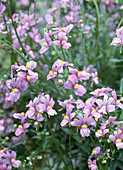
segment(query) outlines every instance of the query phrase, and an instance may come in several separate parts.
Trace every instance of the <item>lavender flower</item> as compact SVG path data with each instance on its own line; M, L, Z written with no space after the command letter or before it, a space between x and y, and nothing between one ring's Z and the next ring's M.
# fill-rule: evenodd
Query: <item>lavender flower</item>
M67 107L67 110L66 115L65 115L63 120L62 121L60 125L63 126L65 126L68 122L70 126L71 124L72 126L72 121L71 121L75 115L75 113L71 113L72 109L70 106L68 109Z
M34 82L38 79L38 74L33 72L34 71L28 70L29 75L23 72L19 72L17 73L18 77L18 80L21 81Z
M57 72L60 73L64 72L63 71L63 67L66 66L70 65L69 64L68 62L65 62L59 59L53 64L52 69L53 70L50 70L48 75L47 76L47 80L48 80L57 76Z
M64 100L64 102L60 101L58 101L59 105L63 107L64 108L70 108L68 107L73 108L75 107L71 104L75 102L75 99L73 97L69 97L71 98L67 100Z
M66 33L64 34L68 34L73 28L74 26L75 25L71 24L65 27L61 27L55 28L52 29L56 31L54 32L53 33L53 34L57 34L61 32Z
M100 136L103 136L110 131L108 130L110 129L106 129L105 130L106 126L102 126L99 130L98 129L96 133L95 131L95 135L98 139Z
M57 114L57 112L53 109L51 108L53 107L55 103L52 97L51 100L49 95L44 95L46 96L42 96L40 100L43 104L40 104L38 105L41 110L41 111L46 112L48 112L46 113L50 116L53 116Z
M35 25L35 21L31 19L35 18L34 17L34 14L29 15L29 17L26 13L22 19L21 19L20 23L23 24L23 28L27 30L31 29L29 28Z
M123 39L123 25L122 27L116 30L116 33L117 37L115 37L110 45L112 45L120 47L120 53L122 53Z
M81 128L80 131L81 136L84 137L86 136L87 138L89 136L90 132L89 128L87 127L92 124L93 120L93 119L90 115L89 117L87 113L86 115L85 113L84 118L80 113L78 114L79 120L78 119L74 119L74 126L77 126Z
M39 52L42 54L49 49L52 43L51 39L48 33L46 32L44 32L44 36L45 40L41 40L40 45L41 43L42 47Z
M36 42L39 43L41 38L41 36L39 32L37 31L39 30L33 27L32 30L32 32L29 32L29 36Z
M11 153L8 151L6 151L6 154L4 154L5 159L3 159L4 164L11 164L13 167L18 168L19 168L19 164L22 162L20 160L16 160L16 154L13 150Z
M97 99L96 102L99 107L99 112L101 113L108 114L106 113L111 112L115 111L115 107L116 106L112 105L111 104L113 100L113 99L111 96L108 100L108 96L106 93L104 96L104 101L100 100L102 99Z
M111 102L116 105L115 106L119 107L119 108L123 109L123 104L119 101L121 100L117 99L117 96L115 91L112 91L112 95L114 98L115 99Z
M79 96L83 96L86 92L86 88L85 90L84 86L78 84L78 80L75 75L70 75L67 80L68 81L64 83L64 88L69 89L74 89L75 94Z
M97 170L96 160L93 160L93 162L90 158L88 161L88 168L92 170Z
M66 49L70 48L71 46L71 44L69 43L67 43L67 39L68 39L65 33L61 32L58 34L58 36L59 40L55 40L54 43L54 45L57 45L62 47Z
M118 149L122 149L123 147L123 140L122 142L123 138L123 134L121 130L119 128L118 131L114 131L114 135L110 135L109 137L116 145Z
M23 133L25 133L27 128L29 127L29 123L23 123L25 122L25 118L22 118L21 123L21 125L18 125L18 127L15 133L16 136L18 136Z
M82 80L86 80L90 78L90 74L88 72L84 71L79 71L70 67L69 68L69 72L76 76L78 79Z
M2 16L2 14L5 10L6 8L2 3L1 1L0 3L0 16Z
M8 88L12 89L12 92L11 92L8 100L14 101L15 102L19 99L21 92L26 90L27 88L27 82L25 81L20 81L16 80L16 82L14 78L11 80L7 81L7 84Z
M41 113L44 111L40 108L40 103L38 106L39 100L39 98L35 97L33 101L30 101L28 105L25 106L30 108L29 109L28 111L27 111L25 116L31 119L33 119L39 121L43 121L44 119L44 118Z

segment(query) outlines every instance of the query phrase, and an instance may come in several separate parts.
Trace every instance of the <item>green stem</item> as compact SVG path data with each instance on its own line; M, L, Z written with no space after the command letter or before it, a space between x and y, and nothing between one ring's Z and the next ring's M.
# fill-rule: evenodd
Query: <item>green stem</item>
M64 163L64 164L66 167L66 169L70 170L70 169L67 165L65 160L64 159L63 154L62 156L62 152L56 139L53 132L52 131L51 127L48 120L45 115L46 120L47 119L47 124L51 134L53 138L54 144L55 144L57 148L61 158Z
M69 147L70 157L71 155L71 139L72 129L70 130L69 141Z
M94 147L95 145L95 143L91 134L90 132L90 138L93 144Z
M117 27L117 29L119 29L123 21L123 18L122 18Z
M86 61L85 48L85 36L83 32L82 35L83 39L82 37L83 49L83 54L84 66L86 66Z
M49 158L47 154L47 153L46 151L46 156L49 168L51 169L49 170L53 170L52 169L50 165Z
M16 29L15 24L12 18L12 15L10 7L10 1L8 1L8 9L10 17L12 21L12 25L14 29L18 40L24 54L26 55L25 49L24 48L22 44L19 36Z
M38 87L33 86L30 82L28 85L32 88L30 89L35 89L36 91L41 92Z
M64 61L66 61L65 55L63 49L62 45L61 48L63 56Z
M97 40L95 52L95 58L97 55L99 43L99 39L100 27L100 18L99 9L97 3L97 1L95 0L93 0L94 4L96 8L97 16Z

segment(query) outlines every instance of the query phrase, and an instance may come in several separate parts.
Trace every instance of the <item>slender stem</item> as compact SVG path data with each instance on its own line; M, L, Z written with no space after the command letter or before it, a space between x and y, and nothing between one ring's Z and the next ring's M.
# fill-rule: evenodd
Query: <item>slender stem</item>
M119 29L123 21L123 18L122 18L117 27L117 29Z
M66 60L65 56L62 45L61 48L63 56L64 62Z
M70 130L69 141L69 147L70 157L71 155L71 139L72 129Z
M86 66L86 61L85 48L85 36L83 32L82 35L83 39L82 37L83 49L83 54L84 66Z
M49 157L48 156L46 151L46 156L49 168L51 169L49 170L53 170L52 169L50 165Z
M33 86L30 82L28 85L33 89L34 89L39 92L41 92L38 87Z
M51 127L47 118L47 124L49 129L54 141L54 143L56 146L61 157L62 161L63 161L65 166L66 166L66 169L70 170L70 169L67 165L65 160L64 159L63 154L62 156L62 152L56 139L53 132L52 131Z
M8 1L8 9L10 17L12 21L12 25L14 29L18 40L24 54L26 55L25 49L24 48L22 44L19 36L16 29L15 24L13 20L11 11L10 6L10 1Z
M99 39L100 27L100 18L99 9L97 3L97 1L95 0L93 0L94 4L96 8L97 16L97 40L95 52L95 58L97 55L99 43Z
M94 147L95 145L95 143L91 134L90 132L90 138L93 144Z

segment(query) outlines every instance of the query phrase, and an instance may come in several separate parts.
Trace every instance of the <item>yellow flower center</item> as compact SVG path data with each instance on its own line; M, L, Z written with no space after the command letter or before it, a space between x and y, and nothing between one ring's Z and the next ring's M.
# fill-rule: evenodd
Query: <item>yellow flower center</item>
M64 32L65 27L63 27L62 29Z
M117 101L118 102L120 102L119 98Z
M98 110L98 108L95 109Z
M96 151L94 149L93 154L96 154Z
M40 114L37 114L37 116L40 116Z
M76 101L80 103L81 101L80 100Z
M26 66L28 69L30 65L28 64Z
M44 42L43 45L47 45L47 42Z
M62 39L62 43L65 43L67 41L63 40Z
M98 90L95 90L95 92L98 92Z
M37 25L39 22L37 19L36 21Z
M8 20L11 21L11 19Z
M8 93L4 94L7 96L8 96Z
M19 140L21 140L21 137L18 137Z
M78 71L78 75L82 73L81 71Z
M96 110L94 109L91 111L96 112Z
M104 105L104 108L106 108L106 105Z
M51 108L51 106L48 106L48 108Z
M97 121L98 121L98 118L94 119Z
M87 100L84 102L87 103L89 101Z
M31 79L30 78L30 76L27 76L27 80Z
M18 30L21 30L21 26L20 27L19 25Z
M23 125L18 125L18 128L21 128L22 126Z
M35 109L33 108L35 107L30 107L31 110Z
M109 2L104 3L107 5L109 5Z
M96 77L97 80L100 78Z
M121 139L117 139L117 142L121 142Z
M105 156L105 153L104 154Z
M30 24L28 23L30 22L26 22L26 25Z
M7 121L7 124L10 124L10 121Z
M61 61L60 64L63 65L63 61Z
M32 49L30 52L33 53Z
M91 163L90 167L94 166L92 165Z
M25 115L25 113L23 112L20 113L23 115Z
M119 38L116 38L116 40L119 40Z
M73 20L73 17L70 17L71 20Z
M67 101L64 101L64 103L67 103Z
M69 117L66 115L65 114L64 119Z
M11 160L12 162L16 160L14 159L13 157Z
M85 25L83 24L85 23L81 23L81 26Z
M15 92L19 89L15 88L14 91Z
M51 70L48 72L52 74L54 72Z
M99 133L103 131L99 130L97 132Z
M77 83L76 85L73 86L77 89L78 87Z
M34 37L38 38L40 36L37 35Z
M87 127L86 124L83 124L82 127L85 128Z
M50 19L50 22L52 22L52 19Z
M0 150L2 153L3 151L4 150Z

